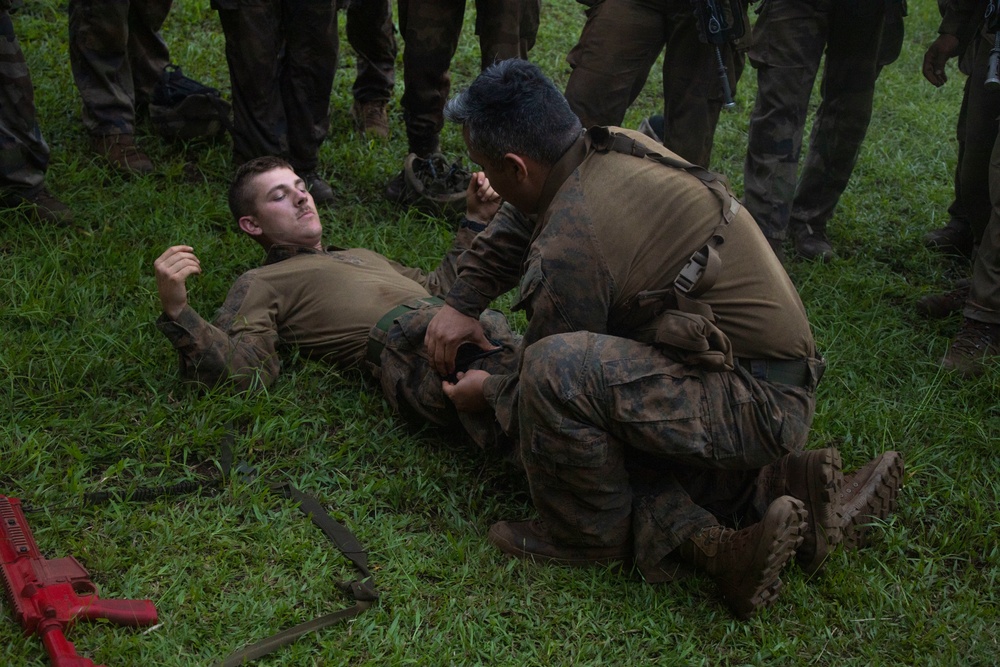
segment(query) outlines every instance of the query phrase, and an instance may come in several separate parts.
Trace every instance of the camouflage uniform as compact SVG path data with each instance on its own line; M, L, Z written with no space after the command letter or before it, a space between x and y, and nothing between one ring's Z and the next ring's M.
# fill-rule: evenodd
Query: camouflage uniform
M744 171L745 203L768 239L785 239L790 227L795 232L807 226L823 234L855 165L870 120L886 4L881 0L766 0L754 27L754 43L749 52L750 62L758 71L758 92L749 127L748 148ZM807 153L800 175L796 178L810 95L825 50L826 55L821 90L822 100L815 115Z
M692 254L707 242L735 200L721 197L691 173L642 158L590 146L582 137L552 169L542 191L536 223L506 203L488 228L460 258L458 276L445 301L466 315L477 316L493 297L520 282L519 308L530 314L518 373L488 377L483 391L505 431L517 436L534 503L553 541L573 546L614 547L631 539L639 567L646 576L656 577L661 560L686 538L717 522L716 514L754 514L757 470L804 445L814 409L820 365L802 305L794 288L748 213L738 206L717 247L722 264L717 281L698 300L718 317L718 326L689 310L645 310L638 293L668 288ZM643 150L669 153L642 134L620 131ZM775 379L778 365L799 368L798 378ZM621 235L621 220L629 220L629 234Z
M0 190L0 194L13 191L23 195L30 195L42 188L49 159L49 149L42 136L37 123L33 89L29 72L8 11L12 6L11 0L0 0L0 90Z
M457 48L465 11L465 0L398 0L400 31L404 41L403 60L404 90L402 104L410 153L425 156L438 150L440 133L443 127L443 109L450 90L449 66ZM540 0L476 0L476 33L480 39L481 64L483 68L499 60L511 58L526 58L535 41L539 20Z
M690 0L600 0L587 9L587 21L579 40L567 59L572 68L565 95L571 107L586 127L597 125L620 125L628 109L642 90L650 70L661 50L665 49L663 72L664 119L664 142L672 151L697 164L708 165L723 99L715 47L699 40L700 29ZM729 77L731 90L735 91L744 63L743 51L730 43L720 46Z
M167 47L159 33L172 4L172 0L69 0L69 51L74 80L82 98L84 126L92 136L129 135L135 132L136 109L148 103L152 90L170 59Z
M360 103L376 102L385 103L392 97L395 81L395 64L397 49L392 19L391 0L340 0L340 7L346 7L347 16L346 27L347 40L357 54L357 75L352 88L353 98Z
M236 0L212 0L212 7L218 10L226 42L226 57L229 69L234 118L233 147L235 159L240 162L260 156L273 155L284 157L303 176L317 169L319 149L328 134L330 98L337 65L339 43L335 3L330 0L268 0L252 3Z

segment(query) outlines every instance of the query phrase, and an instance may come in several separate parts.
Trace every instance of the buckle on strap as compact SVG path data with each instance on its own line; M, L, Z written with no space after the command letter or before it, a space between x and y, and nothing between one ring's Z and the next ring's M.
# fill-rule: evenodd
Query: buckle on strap
M692 255L688 262L680 271L674 281L674 288L680 293L690 298L695 298L712 287L718 278L721 266L721 260L715 248L707 244Z

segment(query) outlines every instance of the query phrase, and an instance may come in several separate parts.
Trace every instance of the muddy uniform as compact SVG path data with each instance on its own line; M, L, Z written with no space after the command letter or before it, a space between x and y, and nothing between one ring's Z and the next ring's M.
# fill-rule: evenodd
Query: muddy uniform
M339 6L346 9L347 18L346 25L347 40L357 54L357 75L352 88L353 98L360 103L387 103L392 96L395 82L395 61L397 53L397 46L394 33L395 29L392 21L391 0L339 0Z
M664 120L664 144L674 152L697 164L708 165L723 99L715 47L699 40L700 29L690 0L599 0L587 9L587 21L579 40L567 59L572 68L565 95L568 102L585 127L597 125L621 125L628 108L640 93L659 53L665 48L663 72ZM743 69L744 55L738 46L727 43L721 49L733 92Z
M456 258L465 248L473 232L463 228L442 264L430 274L398 264L370 250L331 248L324 252L302 247L276 246L268 252L264 265L243 274L231 288L212 325L187 306L175 321L163 314L156 323L178 352L183 377L212 385L228 381L243 390L257 383L270 384L280 372L279 350L295 347L305 354L347 368L364 364L380 382L391 406L408 416L450 426L459 418L441 390L441 378L429 366L423 346L424 329L440 305L428 297L445 292L454 280ZM515 367L518 337L511 332L503 315L489 310L482 319L489 336L504 349L469 366L503 373ZM480 445L495 446L504 438L490 415L461 415L462 426ZM394 315L380 327L376 326L390 311Z
M439 136L443 126L443 109L450 90L449 66L457 48L465 12L466 0L398 0L400 31L404 41L403 60L404 90L402 104L410 152L425 156L439 149ZM525 59L534 44L539 22L540 0L476 0L476 32L480 41L481 63L483 69L499 60L514 58Z
M880 0L765 0L754 28L754 43L748 54L758 76L758 92L749 127L748 148L744 171L745 203L768 239L785 239L789 231L800 234L807 226L822 235L852 172L871 117L875 84L879 68L881 36L887 4ZM797 177L803 130L808 112L809 98L825 50L825 58L820 105L815 114L807 156Z
M0 80L0 196L9 192L30 195L42 188L49 159L49 149L42 136L37 122L33 88L25 59L16 36L8 10L12 8L11 0L0 0Z
M230 75L234 120L233 147L235 159L239 162L266 155L280 156L286 159L299 174L306 174L316 171L320 146L328 135L330 98L337 65L339 43L335 3L330 0L271 0L249 3L238 0L212 0L211 6L218 11L226 42L225 52Z
M751 502L758 468L804 446L814 410L814 389L820 366L804 310L794 288L749 214L729 197L727 206L699 177L650 159L591 147L583 137L555 165L543 189L535 223L507 204L459 261L459 275L445 301L467 315L477 316L492 298L520 282L520 307L529 317L519 373L487 378L483 391L505 430L518 435L534 503L553 541L573 546L618 546L632 539L639 568L653 577L658 563L682 541L717 521L714 515L746 512ZM668 289L689 258L712 237L724 210L736 211L718 249L722 266L715 284L697 300L714 311L718 325L685 310L647 311L637 296L643 291ZM643 150L670 153L642 134L620 130Z
M130 135L135 133L136 108L149 102L150 95L163 70L170 62L168 49L159 33L172 4L172 0L69 0L69 51L74 80L80 93L83 105L83 124L92 136Z

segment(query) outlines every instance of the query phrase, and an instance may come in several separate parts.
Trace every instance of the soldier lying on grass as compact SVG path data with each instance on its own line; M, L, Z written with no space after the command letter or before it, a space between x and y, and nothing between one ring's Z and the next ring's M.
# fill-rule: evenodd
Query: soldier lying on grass
M442 303L433 297L447 291L454 279L456 258L491 220L501 202L482 173L474 176L467 191L467 211L450 249L438 267L430 273L398 264L371 250L323 247L321 221L305 182L281 158L263 157L242 164L229 189L229 207L240 229L263 246L267 254L262 266L240 275L211 324L188 305L186 279L203 270L192 246L171 246L154 262L156 280L163 313L156 323L178 352L182 376L213 386L227 381L241 390L272 383L281 370L280 351L295 347L305 354L345 368L364 365L381 384L386 397L398 411L441 425L455 424L456 413L442 393L440 378L429 366L423 353L424 328ZM511 370L519 340L501 313L486 310L481 321L495 347L487 354L470 345L473 353L462 362L468 368ZM494 419L479 414L462 416L462 426L482 446L494 445Z

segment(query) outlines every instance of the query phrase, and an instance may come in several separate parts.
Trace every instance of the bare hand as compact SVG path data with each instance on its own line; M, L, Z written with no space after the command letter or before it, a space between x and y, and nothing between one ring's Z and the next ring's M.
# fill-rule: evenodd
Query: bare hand
M154 263L157 286L163 312L172 319L176 319L187 304L187 292L185 282L189 276L201 273L200 262L193 252L193 248L185 245L169 247Z
M937 87L943 86L947 79L945 65L949 59L958 55L959 40L956 35L941 34L928 48L924 56L922 70L924 77L932 84Z
M466 192L466 217L470 220L486 224L490 222L502 204L502 199L493 189L484 172L477 172L473 174Z
M438 374L445 376L454 372L455 359L459 347L464 343L470 342L485 350L497 349L486 337L478 319L463 314L447 304L441 308L428 325L425 335L425 344L432 366Z
M446 381L442 382L442 389L445 394L454 404L457 410L461 412L479 412L489 408L484 392L484 382L491 374L481 370L470 370L464 373L458 373L456 384Z

